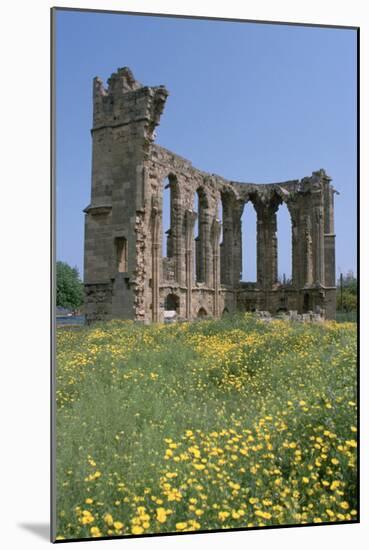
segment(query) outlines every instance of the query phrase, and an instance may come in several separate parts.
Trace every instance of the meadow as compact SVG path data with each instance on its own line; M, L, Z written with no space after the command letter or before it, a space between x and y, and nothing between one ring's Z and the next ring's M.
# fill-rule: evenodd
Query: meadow
M296 524L357 521L356 323L301 324L278 320L267 323L246 314L215 321L143 326L131 322L113 321L88 327L57 330L57 405L56 426L57 448L57 539L66 539L158 533L172 533Z

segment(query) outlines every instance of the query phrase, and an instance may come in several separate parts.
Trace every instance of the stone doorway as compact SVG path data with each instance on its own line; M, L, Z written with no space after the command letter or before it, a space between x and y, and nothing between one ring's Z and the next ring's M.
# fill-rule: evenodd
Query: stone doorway
M178 295L171 293L166 296L164 303L164 321L167 322L175 321L178 317L180 309L180 301Z
M206 312L205 308L201 307L198 312L197 317L200 318L204 318L208 316L207 311Z

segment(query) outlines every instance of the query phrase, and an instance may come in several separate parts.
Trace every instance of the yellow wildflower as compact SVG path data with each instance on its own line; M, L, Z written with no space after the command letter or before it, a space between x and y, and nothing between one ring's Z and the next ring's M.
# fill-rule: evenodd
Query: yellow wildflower
M94 526L90 528L90 532L92 537L94 538L96 537L100 537L101 535L100 529L96 526Z
M253 513L258 516L263 518L264 519L271 519L272 516L271 513L262 511L263 510L257 510Z
M166 511L163 507L159 507L156 511L157 518L156 516L156 518L158 522L163 523L166 521L167 517L167 513Z
M218 515L219 519L223 522L223 521L230 516L230 513L226 511L222 511L218 513Z
M104 520L107 524L107 525L111 526L113 523L113 518L111 514L107 513L104 516Z

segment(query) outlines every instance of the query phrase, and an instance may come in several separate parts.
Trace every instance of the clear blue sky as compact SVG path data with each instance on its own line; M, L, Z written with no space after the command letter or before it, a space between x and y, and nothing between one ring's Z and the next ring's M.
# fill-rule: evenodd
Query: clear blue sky
M356 269L356 34L354 30L183 19L116 14L58 11L56 29L56 120L57 258L77 267L83 275L84 208L90 201L91 167L92 78L99 75L104 81L119 67L129 66L137 79L145 85L165 85L170 92L157 134L157 143L192 161L194 167L238 181L266 183L302 178L323 167L333 179L333 184L340 194L335 200L336 257L337 273ZM279 272L288 276L291 270L289 221L285 208L278 214ZM248 208L242 221L245 232L244 253L248 281L255 277L255 216Z

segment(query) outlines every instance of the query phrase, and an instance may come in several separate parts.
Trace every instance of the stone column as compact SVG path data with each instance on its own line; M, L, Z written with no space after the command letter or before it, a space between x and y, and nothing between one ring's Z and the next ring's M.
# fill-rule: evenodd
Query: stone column
M185 264L185 258L183 242L183 233L182 229L184 222L184 215L178 203L176 218L175 221L174 252L175 256L175 274L176 280L180 286L181 285L185 284L185 280L183 267Z
M161 213L157 205L155 203L152 208L152 321L156 323L159 319L159 303L160 297L159 293L160 271L160 264L161 256L160 252L161 248L160 237L161 217Z
M203 212L202 251L201 255L203 263L203 279L207 287L211 288L213 285L213 260L212 262L213 248L211 242L212 223L212 219L208 209Z
M278 252L277 229L277 216L275 210L270 210L269 227L270 242L271 252L271 259L270 282L271 287L278 282Z
M238 287L240 282L242 267L242 240L241 219L243 211L244 206L244 202L240 200L235 202L232 214L233 220L233 229L232 233L233 239L233 253L232 257L233 261L232 266L232 274L231 283L234 287Z
M186 318L191 320L192 314L192 294L193 272L193 236L194 226L197 216L196 212L189 210L185 210L185 247L186 269L186 284L187 288L186 293Z
M313 283L313 247L312 230L311 217L309 213L306 213L303 217L304 228L303 239L302 241L303 245L303 255L302 253L303 260L302 265L304 266L303 275L302 286L307 287L311 286Z
M201 276L200 271L201 259L200 238L198 235L193 241L192 245L193 247L192 254L193 252L193 270L192 268L193 283L201 282Z
M211 253L210 234L211 230L211 220L205 197L199 194L199 210L198 214L199 224L199 233L198 237L195 241L196 245L196 282L204 282L207 286L211 286L211 270L212 268Z
M212 284L214 291L213 314L215 318L219 317L219 293L220 281L219 258L219 242L221 230L221 226L220 222L216 219L214 219L212 225L211 234L211 238L213 253L213 274L212 272L213 280Z
M232 276L233 258L233 218L231 206L229 201L223 203L223 242L221 248L221 282L226 285L231 285L233 280Z
M257 212L257 284L260 288L264 288L264 257L265 239L266 241L265 232L265 227L263 219L262 213L258 207Z
M324 249L325 271L325 286L336 287L335 259L335 243L334 220L334 190L328 180L325 185L324 196Z
M257 210L257 278L258 286L266 290L270 290L277 281L278 274L277 251L277 241L276 232L277 228L276 209L268 205L258 205Z
M330 185L331 178L325 177L324 180L324 193L323 197L324 203L324 232L327 234L333 234L334 232L334 190L331 184Z
M324 215L321 191L316 191L314 195L312 214L313 224L313 249L314 267L313 271L314 275L314 281L316 284L320 284L324 286L325 281L324 266L325 268L324 257Z
M301 238L301 231L299 215L299 210L289 204L288 208L290 213L291 221L292 245L292 284L294 288L299 288L301 284L301 264L299 250Z

